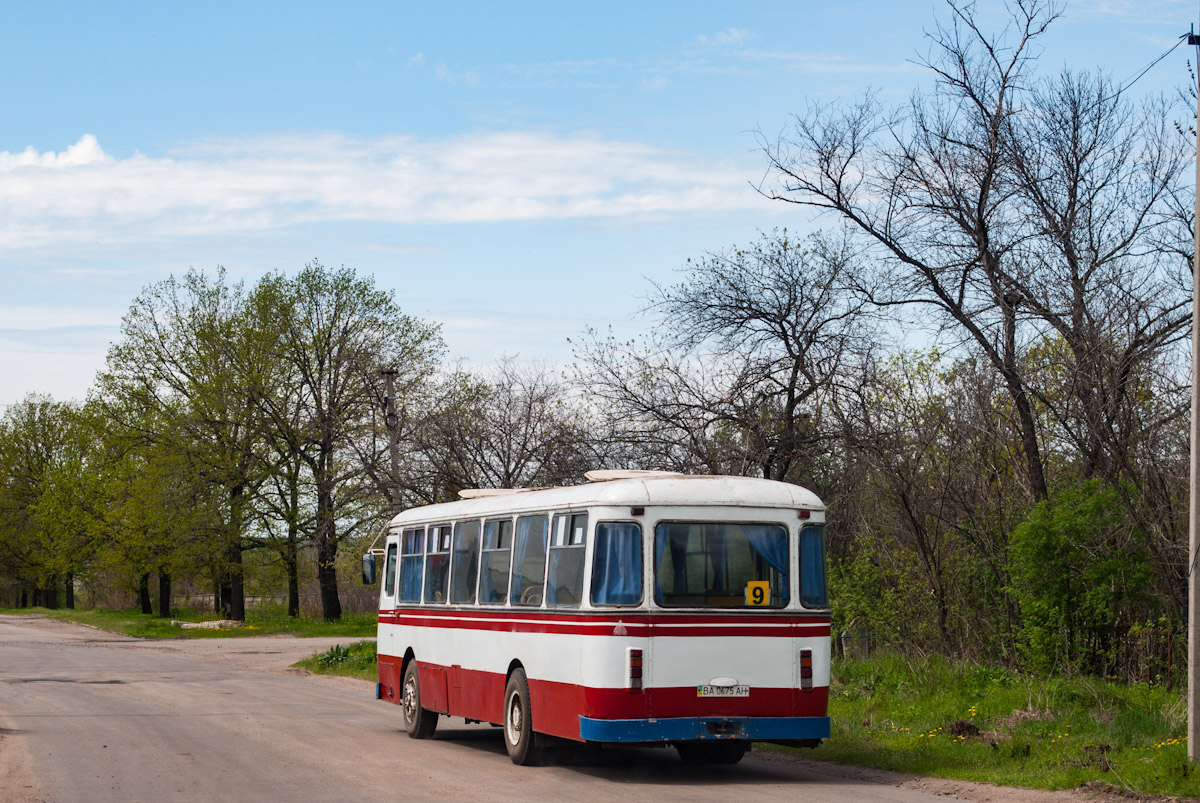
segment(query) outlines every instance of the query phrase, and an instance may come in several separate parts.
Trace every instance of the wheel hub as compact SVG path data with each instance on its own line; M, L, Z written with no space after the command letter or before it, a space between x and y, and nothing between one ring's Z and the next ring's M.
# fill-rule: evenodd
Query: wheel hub
M514 694L510 699L508 716L507 721L507 727L509 742L515 745L519 742L522 726L522 708L519 695Z
M416 689L415 684L411 680L405 684L403 692L402 706L404 711L405 717L410 720L415 716L417 706L416 699Z

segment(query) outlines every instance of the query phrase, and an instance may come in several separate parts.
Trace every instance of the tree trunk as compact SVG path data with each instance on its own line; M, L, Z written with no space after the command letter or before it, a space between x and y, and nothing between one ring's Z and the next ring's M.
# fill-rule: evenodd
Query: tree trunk
M40 605L48 609L57 609L57 588L53 585L37 590Z
M236 486L230 490L230 525L228 553L230 572L230 600L228 615L231 620L245 621L245 603L243 569L243 551L241 541L241 507L243 500L243 490L241 486Z
M28 603L29 599L27 589L22 588L19 593L19 601L18 608L24 608L29 607Z
M294 618L299 618L300 612L298 570L298 544L299 534L296 520L299 508L299 497L298 468L290 475L290 507L291 513L289 517L287 539L285 551L285 561L288 584L288 616Z
M317 571L322 607L322 614L325 621L338 621L342 615L337 585L336 566L337 541L335 536L333 514L333 495L331 490L318 484L316 522Z
M300 611L298 570L298 554L297 535L294 525L289 525L289 532L285 558L288 586L288 616L295 618L299 617Z
M149 578L149 572L140 574L138 594L141 609L141 613L149 615L153 613L153 608L150 595L148 582Z
M326 621L336 621L340 619L342 612L337 585L336 568L334 564L336 552L327 542L319 546L318 553L317 573L320 591L323 617Z
M74 577L73 573L67 573L64 585L65 601L65 607L70 610L75 610L74 585Z
M172 590L170 574L165 571L160 569L158 574L159 586L159 616L167 619L170 615Z

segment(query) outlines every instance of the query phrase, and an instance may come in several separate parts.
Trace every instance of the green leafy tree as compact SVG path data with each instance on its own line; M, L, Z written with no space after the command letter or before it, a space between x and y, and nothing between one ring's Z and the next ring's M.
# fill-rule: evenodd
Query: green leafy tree
M1027 663L1042 670L1078 669L1104 674L1111 635L1155 618L1159 609L1149 591L1154 585L1154 573L1145 549L1145 535L1127 521L1119 492L1095 479L1064 490L1036 506L1025 521L1014 530L1011 543L1014 594L1019 601L1022 616L1021 645Z
M339 543L378 517L380 488L376 479L389 473L380 465L386 454L377 436L379 402L384 396L380 369L385 366L397 368L397 395L403 398L432 375L443 347L436 327L402 313L392 294L377 288L372 279L360 277L351 269L332 270L312 261L294 276L270 274L255 287L251 301L253 329L272 332L271 370L281 371L299 404L294 408L264 388L254 399L265 420L303 465L314 497L310 541L314 545L323 616L330 621L341 617L336 564Z
M191 270L180 279L171 278L147 287L134 302L122 323L122 339L110 348L107 371L100 378L100 399L111 425L122 428L128 437L166 448L185 458L191 476L221 492L223 502L211 511L219 517L212 522L212 551L222 572L218 582L220 607L233 619L246 617L242 551L254 545L247 532L248 505L265 477L262 430L255 390L272 368L269 331L249 326L241 286L227 284L223 270L212 276Z

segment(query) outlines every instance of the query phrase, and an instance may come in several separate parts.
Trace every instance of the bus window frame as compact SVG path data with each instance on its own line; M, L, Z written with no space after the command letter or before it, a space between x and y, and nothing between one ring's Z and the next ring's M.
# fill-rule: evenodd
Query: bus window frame
M663 610L679 610L768 611L781 611L794 608L798 603L798 574L799 530L785 521L777 520L771 521L755 519L724 519L661 518L653 521L653 527L649 530L650 537L644 539L650 555L650 598L655 608ZM750 606L745 604L719 605L685 603L681 604L667 604L660 596L659 572L660 568L657 550L657 534L660 527L673 524L700 525L770 526L783 530L788 551L788 558L785 564L788 568L786 583L780 584L788 596L781 605Z
M423 586L420 605L447 605L449 601L451 574L451 558L453 538L453 522L446 521L427 525L426 529L423 577ZM445 592L442 600L433 600L427 598L432 590L429 583L431 564L431 560L440 555L445 557ZM445 530L445 545L433 543L433 539L440 537Z
M383 584L384 596L394 599L397 595L400 576L400 544L398 539L389 541L386 548L384 567L384 580Z
M427 526L420 524L401 528L399 537L400 557L400 569L398 573L397 592L396 596L397 604L420 605L423 597L425 550L427 531ZM416 562L419 566L420 578L416 591L416 599L402 599L400 592L403 587L404 567L406 559L412 562ZM415 535L416 551L405 552L406 538L410 534Z
M509 588L507 604L509 607L527 610L533 610L545 607L545 592L551 532L551 525L554 514L552 510L542 510L515 514L514 518L512 544L510 548ZM513 584L516 574L515 550L519 532L519 524L523 518L545 518L544 542L542 548L542 567L540 589L537 602L514 601ZM521 597L528 595L536 586L531 585L522 591Z
M646 532L653 532L653 526L648 531L644 522L638 519L611 518L595 520L592 524L588 541L589 553L586 564L586 598L588 606L594 609L603 610L614 608L626 609L646 607L648 602L646 584L648 574L646 570L646 552L648 547L652 558L654 545L652 541L647 543ZM596 539L601 525L632 525L638 529L638 546L642 556L641 567L641 576L639 580L639 598L633 603L597 603L594 598L595 592L595 564L597 557ZM654 600L653 592L648 599Z
M587 509L581 510L568 510L552 513L548 523L547 543L543 584L543 598L545 607L549 609L577 609L583 606L587 598L585 589L588 579L588 546L591 541L591 516ZM573 603L550 602L550 575L553 553L567 550L580 550L582 555L579 571L578 600ZM565 520L565 544L555 545L556 531L559 520ZM584 520L582 533L579 543L574 543L575 520L581 516Z
M512 550L516 527L516 514L506 516L485 517L481 520L482 524L480 535L480 562L474 606L495 608L508 607L510 603L510 597L512 566ZM508 557L508 564L504 576L504 600L500 602L483 601L481 592L484 574L484 555L488 553L506 553ZM509 541L507 545L490 549L486 547L487 527L489 523L503 524L506 521L509 525Z
M482 552L483 534L483 520L479 518L465 518L451 521L450 558L447 582L449 604L453 606L473 606L477 605ZM466 601L456 601L454 597L458 572L456 568L456 557L459 553L458 544L460 528L464 529L473 524L477 528L474 535L475 547L474 555L475 559L475 577L474 582L468 590L471 598Z

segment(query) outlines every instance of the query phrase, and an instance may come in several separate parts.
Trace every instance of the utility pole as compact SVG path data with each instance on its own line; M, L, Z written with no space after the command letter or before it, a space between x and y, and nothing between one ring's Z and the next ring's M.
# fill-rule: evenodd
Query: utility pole
M395 408L394 387L394 380L398 373L396 368L385 368L380 373L385 377L386 385L386 392L384 408L384 419L389 439L390 469L389 475L390 483L390 497L393 517L403 511L400 499L399 475L398 418Z
M1193 229L1194 249L1192 266L1193 278L1193 316L1192 339L1189 520L1188 613L1188 759L1194 763L1200 756L1200 717L1197 709L1200 680L1200 639L1197 635L1197 617L1200 612L1200 577L1197 572L1198 552L1200 545L1200 462L1200 87L1197 87L1197 117L1195 124L1197 138L1196 183ZM1193 32L1188 37L1188 45L1200 45L1200 36Z

